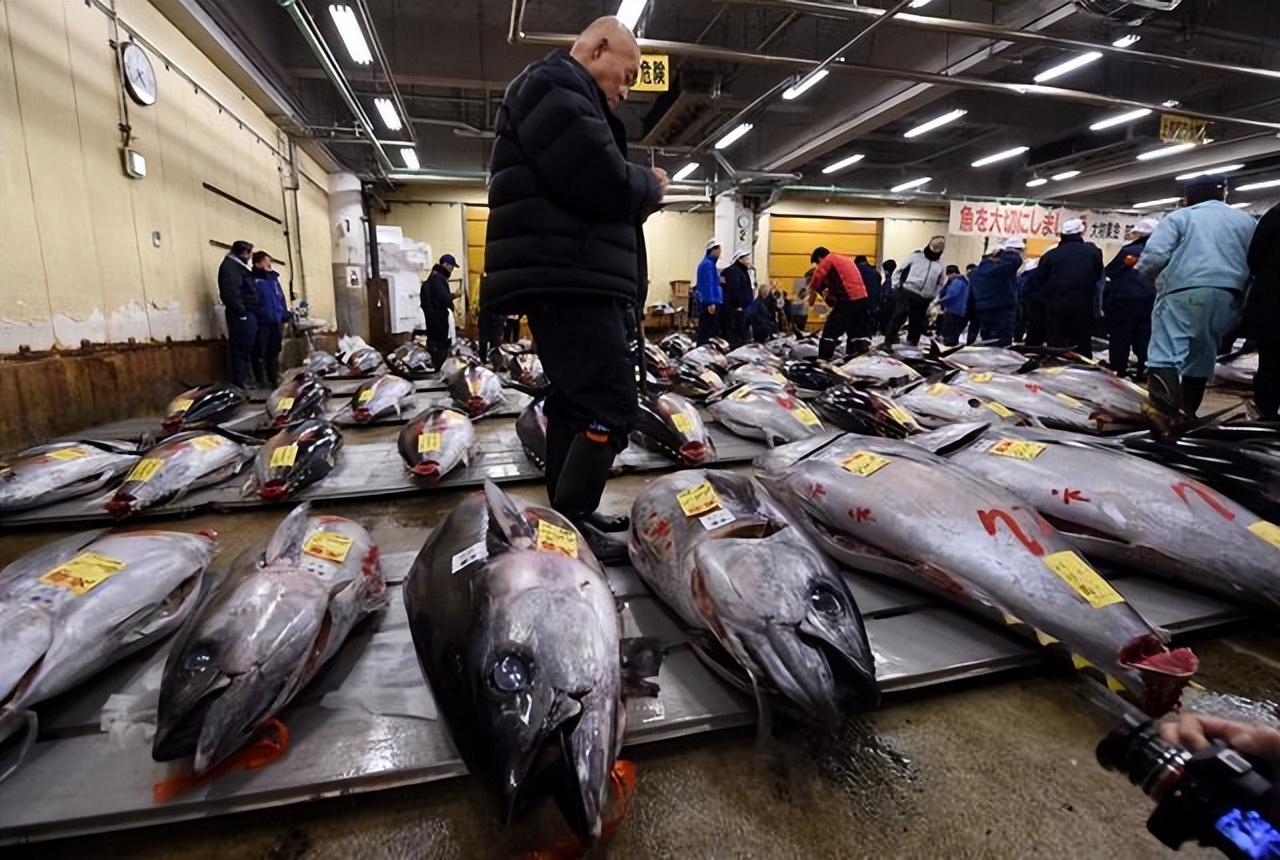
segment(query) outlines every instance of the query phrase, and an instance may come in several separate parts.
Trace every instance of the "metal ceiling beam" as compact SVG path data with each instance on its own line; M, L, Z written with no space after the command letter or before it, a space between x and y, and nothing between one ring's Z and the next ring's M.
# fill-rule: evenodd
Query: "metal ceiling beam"
M1165 159L1143 162L1132 161L1124 165L1098 171L1091 171L1073 180L1056 183L1055 194L1061 197L1074 197L1120 187L1165 179L1173 186L1176 175L1256 158L1280 154L1280 145L1272 134L1250 136L1220 143L1197 147L1175 162Z
M833 71L937 85L959 89L990 92L998 94L1047 98L1111 108L1144 108L1159 112L1168 110L1160 104L1050 86L993 81L985 79L855 63L839 62L830 67ZM818 61L806 58L744 52L725 48L653 39L638 39L641 49L678 56L686 56L720 62L777 66L805 70L815 67ZM1177 113L1191 118L1280 132L1280 123L1224 115L1180 107ZM570 47L576 39L575 35L536 32L522 34L521 42L557 47Z
M1264 78L1272 82L1280 80L1280 71L1116 47L1108 43L1099 43L969 21L902 13L892 19L893 25L927 31L1002 41L1017 42L1075 50L1097 51L1134 61L1186 69ZM820 0L718 0L723 3L772 7L840 20L881 19L887 15L886 10Z

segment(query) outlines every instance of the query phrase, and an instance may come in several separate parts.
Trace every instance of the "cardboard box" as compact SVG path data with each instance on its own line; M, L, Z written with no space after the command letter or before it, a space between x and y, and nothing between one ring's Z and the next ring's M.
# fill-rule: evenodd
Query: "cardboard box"
M691 282L686 280L676 280L670 282L671 296L673 299L677 298L688 299L691 289Z

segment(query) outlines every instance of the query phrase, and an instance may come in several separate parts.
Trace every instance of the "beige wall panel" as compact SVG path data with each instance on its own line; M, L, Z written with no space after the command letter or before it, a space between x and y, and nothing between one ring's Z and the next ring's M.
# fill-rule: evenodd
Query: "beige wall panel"
M102 340L105 336L101 291L95 279L85 277L96 268L96 255L70 66L63 2L9 2L8 7L14 63L35 204L35 218L40 234L40 247L52 300L55 339L66 345L78 346L81 339Z
M312 316L326 320L333 326L336 318L334 290L332 272L332 252L333 246L327 193L309 181L303 179L298 194L298 215L301 255L305 272L305 294L309 302Z
M22 112L19 103L11 45L9 2L0 2L0 202L0 258L6 260L4 286L0 291L0 352L15 352L23 344L35 349L47 349L54 341L43 259L39 252L40 242L36 219Z
M715 230L713 213L658 212L648 218L644 227L647 255L649 282L646 306L668 301L670 297L670 280L693 280L697 264L705 254L705 243Z
M463 230L464 207L459 203L420 203L406 204L392 203L388 214L381 216L380 223L400 226L406 237L429 244L434 258L449 252L460 259L466 254L467 242ZM477 216L487 216L487 210L474 211L474 207L465 207L467 212L473 219ZM482 255L474 264L468 263L474 269L476 265L483 265ZM483 225L487 222L482 220L472 220L468 223Z

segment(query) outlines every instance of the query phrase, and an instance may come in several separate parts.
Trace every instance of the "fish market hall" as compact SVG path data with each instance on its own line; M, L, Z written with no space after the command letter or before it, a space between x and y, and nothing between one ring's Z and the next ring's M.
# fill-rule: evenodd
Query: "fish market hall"
M1280 857L1280 180L1280 14L1266 0L474 0L0 0L0 243L0 851L4 859L109 858L1009 858Z

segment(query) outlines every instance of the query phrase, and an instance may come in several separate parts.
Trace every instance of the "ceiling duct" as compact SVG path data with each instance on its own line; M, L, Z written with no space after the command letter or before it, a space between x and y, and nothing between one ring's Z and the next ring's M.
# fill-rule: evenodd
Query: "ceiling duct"
M1182 0L1075 0L1077 6L1086 12L1111 18L1141 20L1150 13L1143 10L1153 10L1159 12L1172 12L1181 4Z

